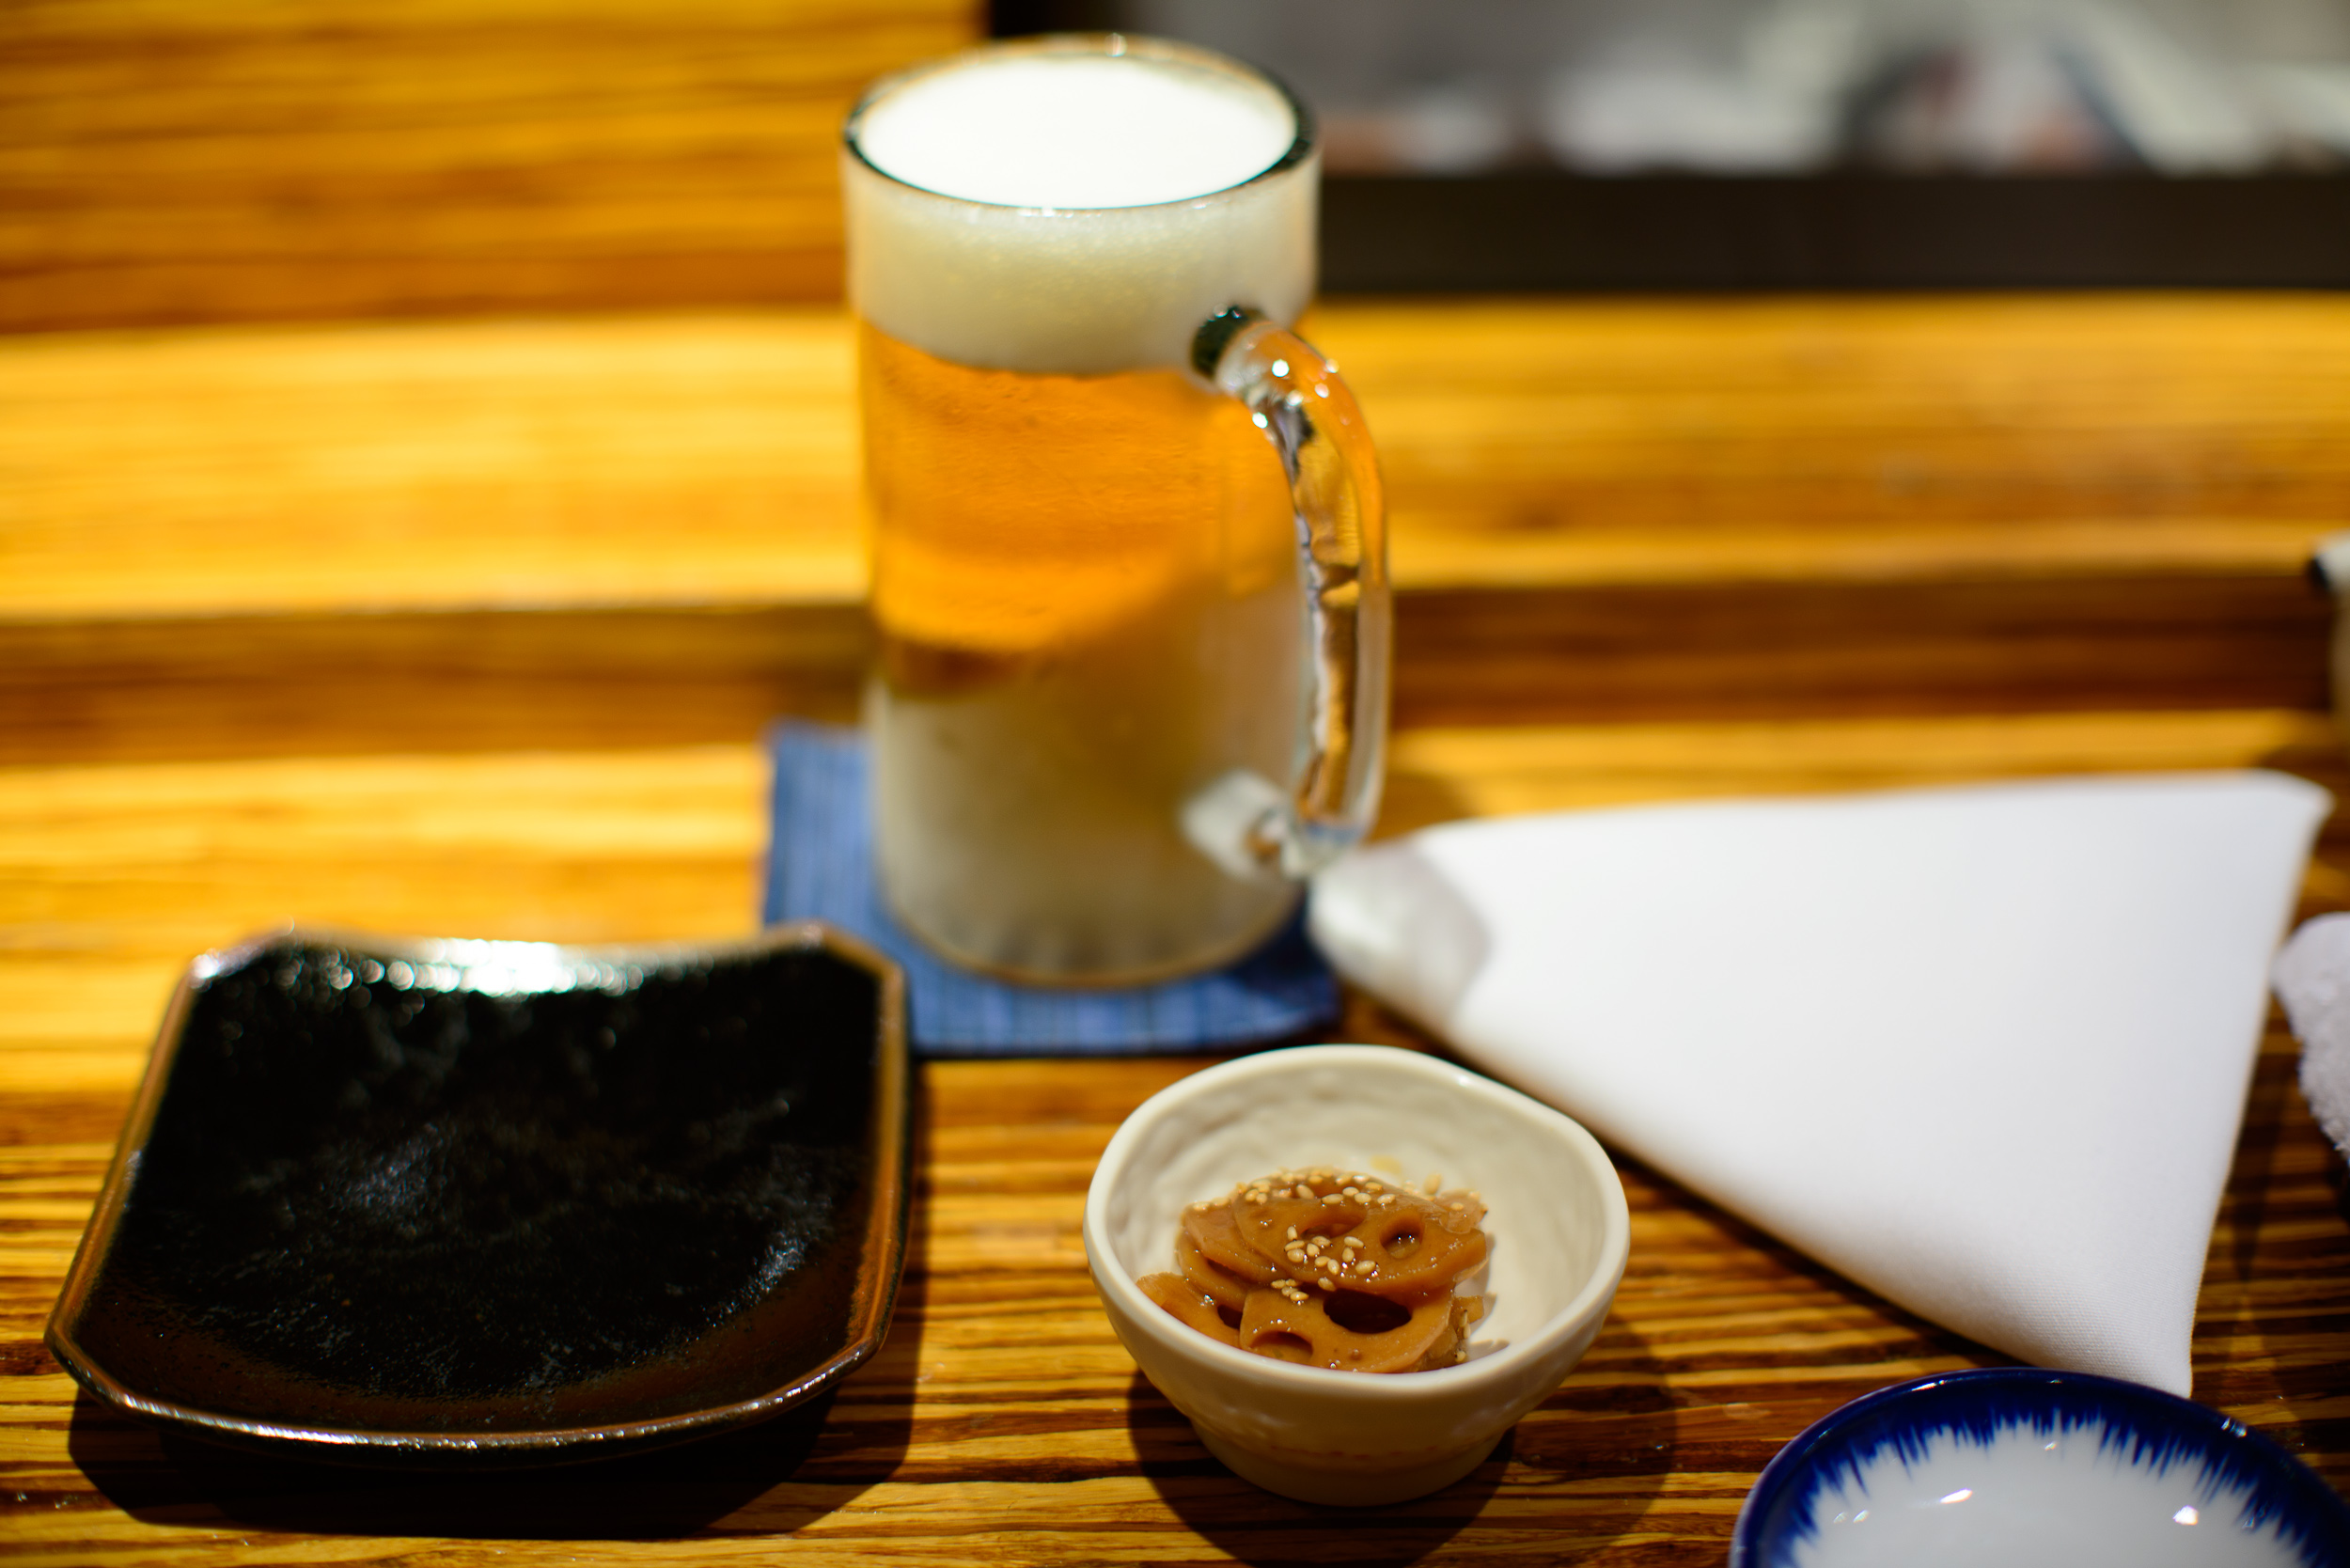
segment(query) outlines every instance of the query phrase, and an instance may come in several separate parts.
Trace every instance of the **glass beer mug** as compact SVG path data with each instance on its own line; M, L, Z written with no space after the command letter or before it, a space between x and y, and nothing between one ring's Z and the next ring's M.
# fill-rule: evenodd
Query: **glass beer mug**
M1215 965L1261 943L1293 912L1302 880L1362 837L1377 808L1385 735L1390 622L1380 482L1357 406L1331 367L1290 329L1313 290L1317 159L1305 109L1267 77L1203 50L1116 35L1037 39L985 48L878 84L849 118L844 163L850 286L857 328L877 668L868 695L878 876L893 913L927 945L968 967L1049 982L1128 983Z

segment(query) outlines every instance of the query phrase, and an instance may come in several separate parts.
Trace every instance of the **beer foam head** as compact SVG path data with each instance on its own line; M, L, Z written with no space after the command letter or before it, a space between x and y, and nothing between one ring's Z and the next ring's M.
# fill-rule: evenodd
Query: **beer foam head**
M920 76L874 104L860 121L856 138L868 160L901 180L944 195L991 204L1051 208L1124 208L1181 200L1238 185L1274 165L1295 139L1295 115L1282 96L1261 81L1142 55L1039 55Z
M852 301L875 327L924 352L965 365L1042 372L1091 373L1184 364L1192 336L1204 320L1236 304L1292 321L1312 291L1315 175L1312 157L1288 159L1301 127L1290 99L1262 76L1207 52L1144 39L1052 39L995 46L883 86L851 118L845 170Z

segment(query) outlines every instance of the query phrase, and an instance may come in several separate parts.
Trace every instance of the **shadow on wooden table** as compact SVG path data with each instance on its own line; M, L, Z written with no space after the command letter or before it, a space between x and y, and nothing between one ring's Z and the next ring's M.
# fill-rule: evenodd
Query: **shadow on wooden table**
M1508 1496L1507 1530L1543 1534L1542 1560L1566 1564L1602 1554L1638 1528L1675 1466L1674 1408L1659 1387L1639 1388L1628 1402L1621 1388L1562 1388L1506 1435L1492 1456L1466 1479L1428 1497L1390 1506L1341 1510L1295 1502L1260 1490L1233 1475L1207 1453L1183 1418L1137 1372L1128 1387L1128 1422L1143 1475L1187 1528L1243 1562L1271 1568L1277 1564L1408 1565L1424 1560L1462 1535L1489 1532L1497 1521L1483 1517L1497 1493ZM1594 1349L1617 1369L1652 1365L1644 1341L1620 1319L1610 1319Z
M208 1524L296 1535L433 1537L518 1540L656 1540L738 1533L724 1523L790 1481L788 1497L769 1497L745 1533L768 1535L800 1528L845 1504L897 1467L908 1440L907 1419L860 1420L843 1400L826 1397L750 1429L653 1452L576 1466L476 1474L396 1473L274 1460L148 1428L83 1395L77 1396L68 1443L72 1459L98 1490L123 1511L147 1522L200 1528Z
M201 1528L209 1523L290 1534L579 1541L788 1534L842 1507L898 1469L910 1444L911 1409L900 1391L910 1379L922 1313L923 1278L909 1269L900 1290L891 1337L859 1372L812 1403L745 1429L658 1450L574 1466L475 1473L389 1472L278 1460L159 1431L77 1392L68 1436L68 1453L96 1489L126 1513L148 1522Z
M750 1429L645 1454L571 1467L478 1474L394 1473L274 1460L147 1428L83 1395L76 1397L68 1450L93 1485L121 1510L147 1522L201 1528L209 1523L290 1534L540 1540L654 1540L734 1532L722 1523L787 1482L794 1482L788 1505L771 1497L747 1533L768 1535L798 1528L845 1504L895 1468L904 1451L909 1425L903 1418L862 1422L832 1395Z

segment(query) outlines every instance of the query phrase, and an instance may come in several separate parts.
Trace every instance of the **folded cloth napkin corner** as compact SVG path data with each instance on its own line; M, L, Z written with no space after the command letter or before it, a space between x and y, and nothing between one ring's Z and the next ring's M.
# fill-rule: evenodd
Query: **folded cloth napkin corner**
M2062 779L1837 797L1673 805L1447 824L1361 851L1317 880L1309 929L1344 975L1448 1039L1470 1060L1568 1110L1615 1144L1899 1305L2024 1361L2112 1375L2186 1394L2195 1301L2265 1012L2267 970L2330 796L2295 777L2257 772Z

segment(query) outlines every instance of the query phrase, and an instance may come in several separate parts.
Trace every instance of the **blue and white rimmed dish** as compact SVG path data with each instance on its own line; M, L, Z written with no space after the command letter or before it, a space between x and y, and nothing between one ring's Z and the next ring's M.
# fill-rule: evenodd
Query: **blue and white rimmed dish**
M2004 1367L1936 1375L1881 1389L1846 1404L1804 1431L1771 1461L1747 1498L1734 1530L1731 1568L1856 1568L1866 1563L1932 1568L1951 1564L2079 1568L2233 1568L2233 1564L2308 1568L2350 1564L2350 1509L2313 1473L2271 1441L2212 1409L2142 1386L2083 1373Z

